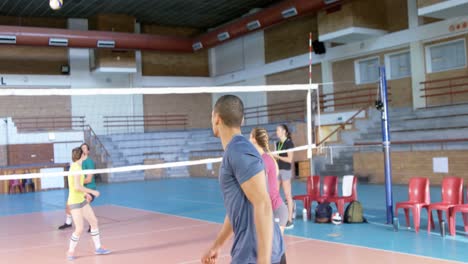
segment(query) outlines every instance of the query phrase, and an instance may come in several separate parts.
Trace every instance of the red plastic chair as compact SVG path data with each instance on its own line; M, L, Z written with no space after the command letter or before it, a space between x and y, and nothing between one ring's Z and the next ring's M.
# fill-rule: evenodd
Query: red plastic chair
M461 204L463 205L458 205L454 207L453 206L451 217L450 215L449 223L450 235L454 236L456 233L456 213L459 212L463 214L464 228L465 232L468 232L468 204ZM467 192L467 200L468 198L468 190Z
M413 215L413 220L415 231L419 233L420 225L421 210L428 207L430 203L430 182L428 178L419 177L415 177L410 179L408 191L409 200L404 202L397 202L395 210L395 216L398 217L398 209L404 209L405 216L406 220L406 224L408 227L410 226L409 211L411 208Z
M433 203L428 206L428 233L434 228L434 221L432 215L432 210L436 210L438 214L438 218L440 223L442 220L442 213L445 212L450 223L451 210L456 206L463 203L463 179L458 177L447 177L443 179L442 186L442 202Z
M343 177L342 190L342 196L338 197L330 197L325 200L331 203L335 203L339 213L342 217L344 214L344 208L346 203L349 203L357 200L357 177L356 177L352 175L348 175Z
M308 177L307 178L306 188L307 190L307 194L301 195L297 195L293 197L293 200L302 201L304 206L308 211L308 218L312 217L311 216L311 204L313 200L320 196L320 176L310 176Z
M20 193L23 193L24 191L23 187L20 180L16 179L17 180L10 180L9 183L9 194L16 193L17 189Z
M322 195L316 199L314 200L318 202L318 203L322 203L326 201L331 198L337 197L338 193L338 183L337 176L324 176L322 188ZM311 203L313 202L311 199Z

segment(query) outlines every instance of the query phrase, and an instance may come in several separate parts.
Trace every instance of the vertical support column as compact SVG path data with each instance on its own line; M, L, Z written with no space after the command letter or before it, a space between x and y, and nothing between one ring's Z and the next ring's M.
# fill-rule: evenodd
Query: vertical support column
M328 61L322 61L321 65L322 75L322 83L323 81L322 90L322 95L325 94L330 94L334 92L333 81L333 79L332 62ZM333 112L335 107L331 106L333 107L328 107L323 109L324 112ZM325 98L328 99L333 99L333 95L329 95Z
M410 29L413 28L417 27L422 24L422 17L419 17L418 12L417 0L409 0L407 1L408 17L408 24Z
M425 94L419 90L423 87L419 84L425 80L425 60L424 47L422 42L414 42L410 44L410 59L411 63L412 85L413 109L422 108L426 106L425 100L420 96ZM423 24L422 17L418 16L418 11L417 0L407 0L408 14L408 24L410 29L416 28Z
M426 103L425 98L420 96L424 95L424 91L420 91L423 87L420 83L424 81L426 76L425 73L425 61L424 46L422 42L418 41L419 42L414 42L410 43L411 70L412 78L412 85L413 109L422 108L426 107Z
M382 136L384 156L384 161L386 196L386 208L387 224L393 224L393 205L392 182L391 160L390 141L390 127L388 111L387 84L386 75L384 65L380 69L380 101L379 110L381 110L381 116Z

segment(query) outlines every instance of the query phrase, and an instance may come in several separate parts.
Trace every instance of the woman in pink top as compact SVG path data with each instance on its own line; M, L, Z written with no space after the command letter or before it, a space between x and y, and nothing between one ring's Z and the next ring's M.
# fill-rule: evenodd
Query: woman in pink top
M268 134L266 130L262 128L256 128L251 131L250 140L262 156L264 163L266 173L268 182L268 188L274 214L275 221L280 225L282 233L285 227L288 220L288 208L284 203L281 197L279 192L278 177L278 166L275 160L272 156L270 152L269 143L269 138Z

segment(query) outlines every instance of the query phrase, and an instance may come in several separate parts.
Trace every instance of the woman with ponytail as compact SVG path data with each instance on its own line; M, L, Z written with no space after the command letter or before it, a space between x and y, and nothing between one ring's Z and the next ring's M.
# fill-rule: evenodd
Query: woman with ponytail
M279 171L279 175L280 183L284 193L287 204L289 215L288 221L285 228L290 229L294 227L293 221L292 220L293 216L294 204L292 198L291 184L292 174L293 152L289 152L287 153L283 153L278 155L274 155L274 158L278 161ZM276 145L276 151L282 151L294 148L294 145L291 139L289 129L287 125L283 124L278 126L277 125L276 133L279 140Z
M278 180L278 171L279 173L278 165L275 160L270 151L269 144L269 138L268 134L266 130L262 128L256 128L251 131L250 140L251 142L256 148L261 155L264 162L265 169L267 177L268 188L275 220L280 226L282 233L288 221L288 215L289 217L288 209L281 198L279 193Z

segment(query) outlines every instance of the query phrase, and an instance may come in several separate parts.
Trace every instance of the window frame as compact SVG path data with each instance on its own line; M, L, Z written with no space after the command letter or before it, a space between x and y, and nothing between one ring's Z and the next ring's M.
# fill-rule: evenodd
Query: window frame
M450 71L454 70L463 69L467 67L467 57L468 53L466 49L466 39L464 38L460 38L452 40L438 43L429 45L428 44L425 48L425 52L426 72L429 73L436 73ZM432 67L432 57L431 48L445 45L453 43L457 43L455 42L463 42L464 49L465 53L465 59L464 64L463 66L440 70L434 71Z
M386 72L386 76L388 80L397 80L411 77L412 76L411 65L411 53L409 49L404 49L406 50L403 50L386 54L385 55L385 62ZM410 71L409 75L405 76L401 76L394 78L392 76L391 66L391 62L390 57L396 55L405 54L403 53L408 53L410 60L409 59L410 64L409 67Z
M375 56L368 57L360 59L358 59L354 61L355 79L355 83L358 85L371 84L380 82L379 81L379 77L377 80L373 81L363 82L361 79L360 71L360 67L359 67L361 62L371 60L377 59L378 67L379 68L381 62L380 61L380 56L375 55Z

